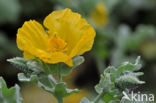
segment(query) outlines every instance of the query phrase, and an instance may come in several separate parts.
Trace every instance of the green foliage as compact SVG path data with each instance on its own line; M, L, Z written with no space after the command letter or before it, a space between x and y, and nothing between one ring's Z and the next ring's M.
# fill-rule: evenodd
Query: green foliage
M54 94L54 95L59 98L67 97L68 96L72 94L73 93L77 93L80 91L76 89L72 90L73 89L66 89L66 87L65 83L59 83L57 84L56 85L54 91L55 89Z
M143 73L142 72L138 72L141 68L141 64L139 63L140 59L140 57L139 56L136 60L136 62L134 64L129 62L125 62L123 63L118 67L117 68L113 67L109 67L105 69L103 74L102 74L99 82L95 87L95 89L98 94L97 98L95 99L93 103L102 103L102 100L105 103L117 103L121 102L124 103L126 102L122 102L122 93L123 91L127 92L134 88L138 85L144 84L146 82L139 80L139 76L143 75ZM85 99L84 99L80 102L83 103L90 103L89 100ZM132 102L127 102L130 103L134 103Z
M41 64L34 59L35 60L31 60L25 59L21 57L13 57L15 58L8 59L6 60L18 68L22 71L28 73L33 73L40 74L38 73L42 72L42 68Z
M19 73L18 75L18 79L23 82L33 82L37 84L38 86L51 93L53 92L53 89L51 88L54 88L56 84L56 80L54 79L52 75L46 75L48 76L43 75L41 76L33 75L33 74L29 76L27 76L23 73Z
M37 84L37 85L53 95L58 99L59 103L61 103L62 99L63 98L72 94L72 93L76 93L80 92L76 89L68 89L67 90L66 85L62 80L62 75L68 75L72 69L79 65L84 61L83 57L79 56L78 56L73 59L74 63L74 67L69 67L64 64L61 63L57 64L47 64L43 62L42 62L38 59L29 60L22 58L18 57L10 59L8 59L8 61L17 67L21 68L25 73L19 73L18 75L18 79L23 82L32 82ZM95 99L95 100L90 102L88 99L84 98L80 103L98 103L104 101L102 102L109 103L116 103L121 101L123 91L127 92L136 87L136 85L140 85L146 83L143 81L139 80L139 76L143 75L143 73L142 72L138 72L141 68L141 64L139 63L140 59L140 57L138 57L135 63L125 62L116 68L116 67L111 66L105 69L103 73L101 74L101 78L99 82L95 87L95 89L98 94L98 95ZM56 81L52 74L57 74L58 77Z
M109 92L110 89L116 86L117 86L122 89L124 90L130 87L126 87L132 85L132 88L136 86L135 85L139 84L143 84L144 82L139 80L138 77L139 76L143 75L143 73L141 72L134 72L137 71L141 69L141 64L139 64L140 57L138 57L135 64L133 64L129 62L125 62L120 66L118 68L112 67L107 67L109 68L105 69L104 74L101 75L101 79L99 84L96 86L96 90L99 94L104 91L107 92Z
M18 75L18 79L23 82L33 82L37 84L38 86L42 88L48 92L49 92L55 96L59 98L62 98L68 96L73 93L77 93L80 92L76 89L72 90L73 89L67 89L65 83L61 82L62 83L57 83L55 79L52 75L31 75L30 77L25 75L24 73L19 73Z
M61 74L62 75L68 75L71 71L72 69L76 68L76 67L84 62L84 58L81 56L75 56L77 57L73 58L73 65L74 65L73 67L69 67L65 64L64 63L52 64L45 63L38 59L38 58L30 60L29 59L25 59L21 57L17 57L9 59L6 60L9 62L21 70L27 73L32 73L39 74L40 72L44 72L48 74L57 74L59 71Z
M83 63L84 59L82 56L78 56L74 58L73 57L73 62L74 66L73 67L69 67L66 65L62 63L54 64L48 64L43 62L37 58L32 60L25 59L20 57L16 57L11 59L6 60L18 68L19 68L25 73L19 73L18 75L18 79L23 82L32 82L38 85L38 87L42 88L46 91L50 93L55 96L58 100L59 101L63 100L61 99L72 94L73 93L77 93L80 91L76 89L68 89L67 90L66 85L63 81L62 83L62 76L64 75L68 75L71 71L73 69L82 63ZM56 81L54 77L53 78L53 74L57 74L58 77Z
M101 78L99 84L95 86L95 89L98 94L100 94L104 92L109 92L112 90L110 89L114 87L114 86L111 80L110 75L111 74L104 74L106 75L101 75Z
M15 85L15 86L8 89L6 84L2 77L0 77L0 103L24 103L22 97L21 99L20 91L20 87L17 85Z

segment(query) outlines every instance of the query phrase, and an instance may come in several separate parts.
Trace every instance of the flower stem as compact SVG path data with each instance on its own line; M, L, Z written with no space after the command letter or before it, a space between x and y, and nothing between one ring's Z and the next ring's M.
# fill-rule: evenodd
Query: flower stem
M58 83L62 82L62 77L61 72L59 67L58 72Z
M94 101L94 103L98 103L100 99L104 96L105 93L103 92L97 96Z
M59 103L63 103L63 99L61 98L57 98L58 102Z
M58 77L58 83L61 83L62 81L61 68L59 66L58 71L58 75L57 73ZM57 97L58 103L63 103L63 98L59 97Z

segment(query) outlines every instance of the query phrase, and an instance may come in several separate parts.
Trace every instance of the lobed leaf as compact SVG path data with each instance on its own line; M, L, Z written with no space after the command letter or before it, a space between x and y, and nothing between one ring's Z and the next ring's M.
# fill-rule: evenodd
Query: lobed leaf
M15 85L15 86L8 89L6 84L3 78L1 76L0 78L0 102L3 103L24 103L22 98L20 94L20 87L17 85Z
M63 83L60 83L56 84L54 91L55 89L54 94L54 95L59 98L67 97L68 96L72 94L73 93L79 93L79 90L75 89L71 90L73 89L66 89L66 87L65 83L61 82Z
M16 58L7 59L8 63L9 62L24 72L28 73L32 73L32 72L36 74L37 74L43 71L42 67L40 63L35 60L37 59L25 59L21 57L14 57Z
M129 62L125 62L120 65L120 66L116 68L112 66L109 67L105 69L103 74L101 75L99 83L95 86L95 89L98 94L104 94L100 100L102 99L105 103L118 103L120 98L122 97L122 91L128 91L132 89L137 85L144 84L145 82L138 79L140 78L137 78L145 73L140 72L136 72L141 69L141 64L138 62L140 62L140 58L139 56L136 60L136 62L134 64Z
M19 73L18 75L18 79L23 82L33 82L37 84L38 86L38 87L42 88L46 91L52 94L56 97L58 98L62 98L70 95L73 93L77 93L80 92L76 89L67 89L65 83L61 82L63 83L56 83L56 81L52 75L35 75L33 74L29 76L27 76L23 73Z

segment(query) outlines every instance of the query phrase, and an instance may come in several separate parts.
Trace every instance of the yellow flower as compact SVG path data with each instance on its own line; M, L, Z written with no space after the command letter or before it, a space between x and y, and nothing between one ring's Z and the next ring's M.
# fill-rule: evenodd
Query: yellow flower
M63 62L70 66L72 66L73 65L72 58L78 55L80 55L87 51L89 51L92 47L94 40L95 35L95 31L92 26L88 24L86 20L82 18L80 14L72 12L71 10L67 8L67 9L55 11L48 15L45 19L43 23L44 25L48 30L48 32L46 32L44 28L41 24L34 20L26 21L21 28L18 29L17 38L17 44L19 49L24 51L24 58L29 59L34 59L32 58L37 57L39 58L43 61L47 63L56 63Z
M107 21L108 17L108 14L105 6L103 2L99 2L98 4L97 2L95 9L94 8L90 15L91 20L95 23L96 26L101 27L103 26L107 23L108 19Z

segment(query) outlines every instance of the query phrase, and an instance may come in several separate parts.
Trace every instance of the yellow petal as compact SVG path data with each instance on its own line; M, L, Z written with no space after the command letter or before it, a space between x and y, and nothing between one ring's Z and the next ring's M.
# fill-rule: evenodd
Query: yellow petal
M72 66L72 62L71 58L70 58L66 55L65 54L60 52L50 53L47 51L48 40L49 40L48 36L45 31L43 27L38 22L34 21L30 20L32 21L25 22L23 26L18 30L17 37L17 42L18 48L24 51L24 58L31 59L34 57L37 57L44 61L44 62L49 63L55 63L64 62L70 66Z
M25 51L24 50L23 56L24 54L24 58L29 59L33 59L35 57L29 53Z
M51 53L49 53L40 49L32 47L24 47L26 48L30 48L26 51L25 52L25 58L27 59L31 59L30 56L31 55L26 53L30 52L32 56L33 55L34 57L38 57L39 58L43 61L47 63L52 63L53 64L63 62L67 64L69 66L73 66L72 58L71 58L63 53L59 52Z
M86 20L82 18L80 14L72 12L71 10L67 8L68 9L63 10L55 11L50 14L45 18L44 23L45 27L49 30L49 34L54 34L54 33L60 37L67 42L67 47L68 49L67 54L69 55L73 49L77 44L83 36L84 34L85 36L85 32L89 30L91 28L92 28L87 22ZM88 48L86 44L84 44L86 48ZM94 37L94 34L93 35Z
M32 20L25 22L22 27L18 29L17 38L17 44L19 49L23 50L27 50L30 48L25 48L25 46L30 47L34 47L42 50L46 50L47 48L47 42L48 36L45 31L41 24L40 24L37 22L33 20ZM31 53L30 51L29 53Z
M55 53L48 54L44 53L41 53L40 58L42 60L47 63L56 63L63 62L67 64L69 66L73 66L72 58L71 58L63 53L59 52L55 52Z
M92 47L94 41L95 35L96 34L93 28L90 26L86 32L84 32L83 36L81 38L77 43L73 49L70 54L70 57L74 57L74 56L83 54L85 52L89 51Z

